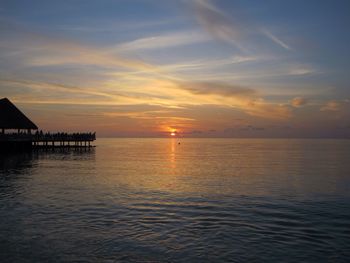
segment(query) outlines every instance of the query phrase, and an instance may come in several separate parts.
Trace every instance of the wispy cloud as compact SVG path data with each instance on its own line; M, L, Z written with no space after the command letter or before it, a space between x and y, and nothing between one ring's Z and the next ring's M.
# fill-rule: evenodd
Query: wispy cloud
M303 65L293 65L291 66L290 66L286 73L287 73L286 75L296 76L301 75L307 75L317 73L321 73L315 69L311 66Z
M12 61L18 60L26 65L31 66L61 65L66 64L93 65L97 65L103 67L121 67L129 69L148 70L156 70L155 66L136 59L125 58L108 52L105 50L63 38L46 35L31 31L19 25L10 23L6 21L0 27L0 34L4 37L0 43L7 48L0 51L11 51L10 53L13 57Z
M246 18L237 13L234 13L229 16L222 10L217 7L209 0L194 0L194 9L197 20L202 27L211 35L216 38L232 44L238 48L241 52L250 52L250 50L245 43L249 42L251 47L252 41L248 41L248 38L255 35L261 35L266 37L285 50L291 50L291 47L284 41L266 29L260 30L258 26L255 25Z
M44 82L40 81L36 81L13 79L0 79L1 86L7 89L10 88L13 90L14 94L14 100L24 99L24 97L27 102L31 101L31 102L35 101L41 103L70 103L74 102L77 103L81 100L86 103L93 104L98 101L102 101L105 103L111 99L115 100L126 97L120 94L113 94L100 91L95 89L89 88L85 88L74 86L55 83ZM20 93L15 93L15 89L19 89Z
M306 105L308 103L308 99L307 99L303 97L296 97L292 99L290 103L293 107L300 107Z
M194 94L200 94L215 95L233 97L240 97L255 96L257 92L254 89L242 87L225 83L203 82L191 82L187 83L185 82L181 83L180 81L179 86L182 89L188 90L190 92Z
M127 51L131 52L132 51L152 49L168 48L181 46L199 43L204 42L210 40L206 35L196 31L184 31L182 32L176 32L159 35L138 39L128 42L117 45L112 51L123 52Z
M193 61L187 61L179 63L175 63L167 65L162 65L161 67L163 71L175 72L180 71L201 70L210 69L231 65L235 65L242 64L250 62L254 62L264 59L259 57L253 56L231 56L227 58L199 60Z
M292 114L289 108L285 105L276 104L267 102L259 96L259 94L255 89L219 82L192 82L182 83L178 83L178 88L185 90L195 95L197 100L201 99L199 96L203 97L202 101L208 103L222 105L236 109L250 115L271 119L283 119L291 117Z
M240 43L239 41L243 34L242 25L239 23L234 24L228 16L222 11L215 6L209 1L205 0L194 0L194 9L196 17L199 23L208 33L214 37L232 44L244 51L245 49Z
M269 31L270 30L264 29L260 31L262 32L262 33L275 43L283 48L287 50L291 50L291 47L284 42L276 36Z
M104 21L90 21L89 19L90 24L83 24L79 25L75 24L63 24L56 27L58 30L67 31L79 32L86 33L102 33L109 32L107 33L116 32L121 32L133 30L133 31L142 30L148 28L152 28L152 29L175 23L180 20L178 19L149 20L136 22L134 20L126 21L121 20L119 21L114 20ZM42 24L41 28L46 28L46 26Z
M342 105L342 103L340 101L332 100L330 101L329 101L323 106L322 106L320 110L323 111L331 111L336 112L340 110Z

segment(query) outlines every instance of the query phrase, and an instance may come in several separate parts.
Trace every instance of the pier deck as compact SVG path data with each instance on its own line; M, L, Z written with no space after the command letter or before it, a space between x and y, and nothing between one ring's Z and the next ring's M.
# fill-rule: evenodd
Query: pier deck
M34 123L26 116L7 98L4 98L0 100L0 152L5 152L28 150L39 148L72 148L70 147L79 148L86 148L93 147L90 143L96 139L96 133L71 133L59 132L55 133L38 131L38 126Z
M93 147L90 143L96 140L96 133L38 133L34 134L20 133L12 133L10 134L0 134L0 150L7 150L28 149L51 148L70 148Z

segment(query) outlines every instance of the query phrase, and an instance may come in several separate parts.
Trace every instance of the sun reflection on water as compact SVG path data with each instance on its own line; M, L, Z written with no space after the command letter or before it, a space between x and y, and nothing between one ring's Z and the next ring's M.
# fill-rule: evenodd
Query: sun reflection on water
M172 165L170 165L172 169L175 169L176 167L176 140L175 138L171 138L170 155L169 153L170 159L170 164Z

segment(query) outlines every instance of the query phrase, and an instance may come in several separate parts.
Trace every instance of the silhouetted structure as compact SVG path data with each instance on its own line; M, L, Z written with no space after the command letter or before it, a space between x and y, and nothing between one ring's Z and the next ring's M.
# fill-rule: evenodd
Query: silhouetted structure
M55 148L62 147L60 148L75 147L73 148L82 147L91 147L91 142L96 139L96 133L70 133L70 134L61 132L59 133L43 133L42 131L38 132L38 127L28 118L12 103L6 98L3 99L0 99L0 151L4 152L8 151L27 150L35 148ZM32 130L36 130L36 132L32 134Z
M18 133L20 133L20 130L27 130L29 134L30 132L31 134L31 130L36 130L39 128L29 119L12 103L6 98L2 98L4 99L0 99L0 128L2 132L2 134L4 134L6 129L13 129L18 130Z

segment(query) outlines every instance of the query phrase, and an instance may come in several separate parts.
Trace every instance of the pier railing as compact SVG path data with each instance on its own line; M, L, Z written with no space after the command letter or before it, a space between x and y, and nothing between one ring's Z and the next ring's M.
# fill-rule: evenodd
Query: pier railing
M38 133L40 132L32 134L22 133L9 133L1 134L0 132L0 141L5 141L12 142L10 141L16 142L14 141L31 142L86 142L90 142L96 140L96 134L94 133Z

